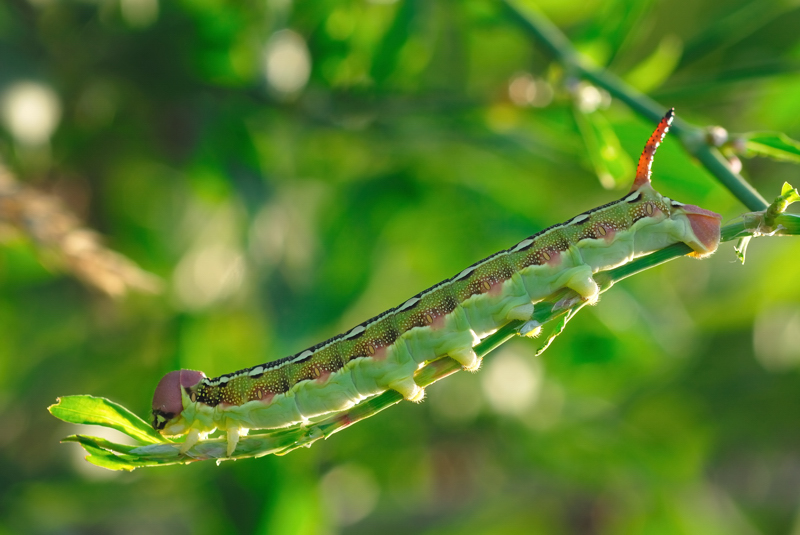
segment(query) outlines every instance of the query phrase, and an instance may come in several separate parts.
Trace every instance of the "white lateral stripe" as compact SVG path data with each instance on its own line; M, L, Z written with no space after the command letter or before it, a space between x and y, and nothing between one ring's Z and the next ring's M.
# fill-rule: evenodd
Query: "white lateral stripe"
M589 216L586 214L582 214L577 216L570 221L570 224L576 224L580 223L589 219Z
M343 337L344 340L349 339L357 336L364 332L367 329L362 325L358 325L346 334Z
M304 360L307 358L312 356L313 354L310 350L305 350L296 357L292 362L296 362Z
M229 381L229 377L225 376L219 378L219 382L225 384L223 383L227 383Z
M408 300L398 308L398 312L401 312L410 308L416 305L420 300L419 298L413 297L412 298Z
M631 202L638 199L641 195L641 191L636 191L628 196L623 200L626 202Z
M471 274L476 268L478 266L472 266L465 269L460 273L452 280L456 281L465 278Z
M515 248L512 248L511 252L517 252L523 249L524 249L533 243L535 241L532 239L525 239L514 247Z
M249 371L251 372L247 375L254 376L258 375L263 374L264 370L263 366L259 366Z

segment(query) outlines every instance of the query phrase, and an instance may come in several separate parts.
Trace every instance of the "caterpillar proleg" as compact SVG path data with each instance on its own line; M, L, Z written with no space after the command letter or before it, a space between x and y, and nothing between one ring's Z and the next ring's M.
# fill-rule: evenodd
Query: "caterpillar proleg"
M581 214L564 223L554 225L472 265L448 279L416 295L396 307L366 321L348 331L291 356L211 379L200 371L182 370L167 373L157 386L153 400L153 427L165 435L188 435L182 452L215 429L227 431L229 456L234 452L239 437L251 429L277 428L302 424L322 414L345 410L367 398L392 388L411 401L420 401L425 393L414 381L414 372L428 361L448 355L468 370L477 370L481 363L472 347L511 320L530 320L536 304L560 289L572 289L586 302L595 302L600 292L592 274L625 264L635 258L676 243L685 243L693 249L691 256L704 257L714 252L719 244L721 215L701 208L671 200L655 191L650 181L652 159L675 114L670 109L650 137L641 156L631 191L619 200ZM533 334L539 324L530 321L525 333Z

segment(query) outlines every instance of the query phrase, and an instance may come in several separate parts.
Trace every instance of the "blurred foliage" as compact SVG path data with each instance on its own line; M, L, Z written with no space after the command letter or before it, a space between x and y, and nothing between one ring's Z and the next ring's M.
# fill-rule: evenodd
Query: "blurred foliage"
M0 252L0 533L568 533L798 533L800 486L800 285L796 284L800 246L790 238L755 241L742 268L728 245L708 261L679 260L622 282L577 318L540 360L531 341L512 341L477 374L459 374L431 387L422 405L403 403L326 441L284 457L113 474L84 463L80 448L57 441L74 430L57 422L44 410L60 395L86 393L113 398L144 416L160 375L183 366L216 375L286 355L356 324L525 236L622 195L631 165L653 127L595 88L574 81L497 3L486 0L374 2L260 2L125 0L9 0L0 4L0 155L26 185L55 195L113 248L167 281L163 293L114 301L47 266L29 238L3 231ZM730 132L773 131L800 138L800 9L786 1L579 2L542 0L538 5L583 53L696 124L721 124ZM654 184L663 194L735 217L745 209L668 138L654 163ZM761 158L744 160L743 174L770 200L786 180L796 184L797 166Z
M745 142L747 150L757 155L761 155L773 158L777 160L790 161L800 164L800 143L781 133L769 132L757 132L747 136Z

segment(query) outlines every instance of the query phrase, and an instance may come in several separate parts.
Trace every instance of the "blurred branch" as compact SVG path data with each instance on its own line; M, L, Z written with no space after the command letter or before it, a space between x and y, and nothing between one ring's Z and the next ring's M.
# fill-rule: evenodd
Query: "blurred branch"
M78 220L57 198L19 183L7 169L0 163L0 224L10 226L32 239L41 249L54 255L57 261L85 283L113 297L121 296L131 289L154 293L160 291L161 283L157 277L143 270L125 256L108 249L103 245L98 234L82 226Z
M106 399L87 396L70 396L62 398L48 410L55 416L70 423L103 425L124 432L143 445L138 447L114 443L104 439L80 435L69 436L64 441L77 442L89 453L87 460L99 466L115 470L132 470L139 467L190 463L205 460L217 461L258 457L271 454L282 455L300 447L309 447L318 440L328 437L357 422L373 416L404 399L397 391L389 390L345 411L321 417L304 426L270 430L241 438L233 455L228 457L226 452L227 442L223 436L198 442L184 455L180 454L181 443L171 441L153 432L147 423L126 409ZM562 331L567 321L586 304L573 290L561 289L545 301L537 303L530 321L512 321L485 339L473 349L480 358L486 357L495 349L516 335L526 335L524 326L540 326L559 320L536 354L543 352ZM800 199L797 191L786 183L780 196L764 211L744 214L739 221L721 228L721 242L762 236L800 235L800 216L782 213L788 205ZM689 246L678 243L608 271L596 273L594 277L602 294L621 280L692 252ZM459 363L447 356L426 364L413 376L419 386L426 387L462 369Z
M659 121L668 107L662 105L628 85L610 72L593 67L577 52L563 33L545 17L533 8L522 6L520 0L504 0L512 18L539 41L563 65L569 74L585 79L609 92L615 98L623 102L637 113L655 124ZM678 135L687 151L695 157L741 202L750 210L757 211L766 209L768 203L744 178L733 170L718 149L710 144L705 129L676 118L672 126L672 131Z

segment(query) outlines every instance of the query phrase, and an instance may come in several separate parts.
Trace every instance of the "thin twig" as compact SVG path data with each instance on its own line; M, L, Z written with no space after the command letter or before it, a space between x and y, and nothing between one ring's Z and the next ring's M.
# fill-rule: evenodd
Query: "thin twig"
M563 65L569 74L583 78L604 89L637 113L652 122L658 122L668 106L664 106L630 86L608 71L598 69L590 65L575 49L563 33L543 15L531 7L523 6L516 0L504 0L512 18L549 50L552 55ZM680 119L676 119L671 127L673 132L678 136L686 150L695 157L743 204L752 211L762 211L770 204L740 175L734 171L716 147L710 145L705 130Z
M150 293L158 293L163 285L158 277L145 271L125 256L106 247L97 233L83 225L75 215L55 196L37 190L18 181L0 161L0 226L6 225L31 238L40 251L50 254L57 263L87 284L113 297L121 297L131 289Z

